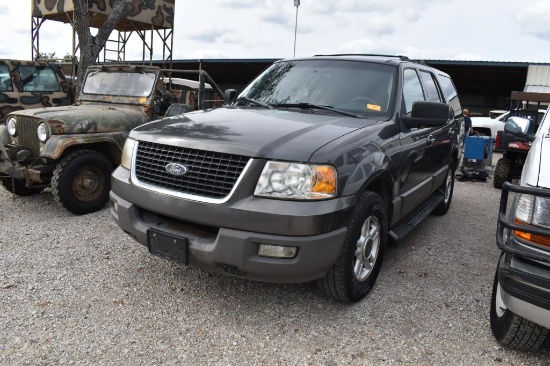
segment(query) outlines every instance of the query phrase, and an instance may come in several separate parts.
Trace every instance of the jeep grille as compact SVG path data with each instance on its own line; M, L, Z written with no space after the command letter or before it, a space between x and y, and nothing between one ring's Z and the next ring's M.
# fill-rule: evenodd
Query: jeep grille
M180 193L199 196L214 199L220 199L229 195L250 159L247 157L236 155L191 149L154 143L139 141L134 168L135 177L141 182L155 187ZM166 165L171 163L177 163L187 166L188 172L182 176L173 176L167 172Z
M17 141L18 145L28 148L32 152L33 156L38 157L40 154L40 142L37 136L37 127L43 120L31 117L21 116L17 116Z

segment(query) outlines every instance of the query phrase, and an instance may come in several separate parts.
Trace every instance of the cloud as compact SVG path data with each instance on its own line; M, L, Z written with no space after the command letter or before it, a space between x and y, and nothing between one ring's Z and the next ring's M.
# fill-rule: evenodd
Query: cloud
M217 49L202 49L198 50L195 50L182 56L176 55L177 58L182 58L201 59L224 58L230 58L229 54L221 50Z
M521 10L516 17L518 23L523 28L524 32L543 40L550 40L550 2L546 1L538 1L536 3Z
M0 5L0 15L2 15L9 14L10 10L9 7L8 7L4 5Z
M340 50L344 53L375 54L404 55L412 59L436 59L459 60L479 60L484 59L479 55L465 52L460 49L445 48L439 49L422 49L393 43L384 41L369 39L359 39L350 42L340 47Z
M253 8L258 7L259 1L257 0L222 0L221 2L221 6L229 8L241 8L239 9L248 8Z
M226 28L216 26L209 24L203 24L191 30L186 37L208 43L214 43L222 39L226 34L230 34L230 31Z

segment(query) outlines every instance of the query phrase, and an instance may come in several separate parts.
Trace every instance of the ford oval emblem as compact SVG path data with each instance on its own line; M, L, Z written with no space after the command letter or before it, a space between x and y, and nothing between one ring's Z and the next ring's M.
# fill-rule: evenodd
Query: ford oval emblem
M171 175L178 177L180 177L184 175L188 172L188 168L184 165L179 163L170 163L165 166L165 170Z

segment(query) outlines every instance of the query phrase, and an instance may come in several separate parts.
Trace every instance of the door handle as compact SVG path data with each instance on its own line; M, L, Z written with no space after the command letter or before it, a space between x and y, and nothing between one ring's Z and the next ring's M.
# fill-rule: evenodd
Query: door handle
M429 135L426 140L426 141L427 146L430 146L434 144L435 140L435 139L433 135Z

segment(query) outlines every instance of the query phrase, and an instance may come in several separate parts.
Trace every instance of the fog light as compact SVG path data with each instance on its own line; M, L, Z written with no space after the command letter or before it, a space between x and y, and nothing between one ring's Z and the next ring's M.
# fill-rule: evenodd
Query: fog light
M294 258L297 253L297 247L279 246L274 245L260 244L258 250L258 255L260 256L274 258Z
M116 213L117 212L118 214L118 208L119 210L118 203L113 201L113 207Z

